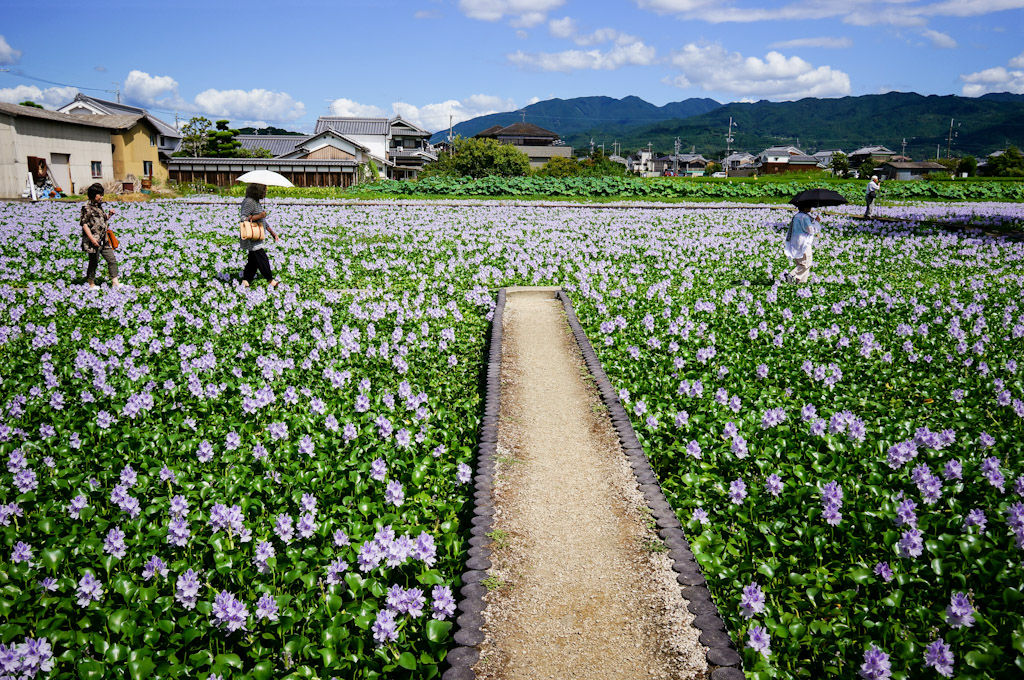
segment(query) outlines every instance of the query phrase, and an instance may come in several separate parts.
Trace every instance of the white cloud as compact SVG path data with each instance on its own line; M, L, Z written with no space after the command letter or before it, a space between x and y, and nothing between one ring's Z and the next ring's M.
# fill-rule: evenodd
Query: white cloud
M441 16L441 12L435 9L430 10L419 10L414 13L414 18L419 20L430 19L435 19Z
M331 114L336 116L351 117L382 117L387 116L386 111L374 105L365 105L346 98L340 98L332 101L330 107Z
M305 115L305 105L301 102L296 102L289 94L257 88L248 91L239 89L227 90L208 89L195 96L195 106L209 115L226 117L236 119L242 118L251 119L257 118L278 121L288 121L297 119Z
M451 116L452 125L478 116L513 110L516 108L514 100L490 95L477 94L460 100L451 100L418 106L404 102L394 102L392 106L394 113L419 126L433 132L449 127L449 116Z
M960 75L963 81L962 94L966 96L976 97L991 92L1008 92L1020 94L1024 94L1024 53L1009 60L1007 67L999 66L968 74Z
M776 51L768 52L764 58L746 57L737 52L729 52L719 44L700 45L691 43L674 53L671 60L681 73L670 82L680 88L698 87L706 91L726 92L742 96L780 100L792 100L808 97L830 97L850 94L850 80L846 73L828 66L815 66L797 56L787 57Z
M853 46L853 42L850 38L844 37L817 37L801 38L775 42L770 44L768 48L775 49L783 49L807 47L814 48L832 48L839 49L848 48Z
M128 100L145 106L169 108L188 108L187 104L183 101L178 92L178 82L169 76L152 76L148 73L138 70L131 70L122 86L123 93Z
M766 8L759 5L741 7L733 0L636 0L639 7L661 14L678 14L682 18L706 21L712 23L737 22L752 22L774 20L799 20L841 18L845 23L857 25L873 25L924 26L931 16L964 17L985 15L995 12L1024 8L1024 0L944 0L937 2L914 0L860 0L854 3L847 0L805 0Z
M304 103L295 101L289 94L262 89L242 90L236 89L228 90L208 89L196 95L191 102L180 97L178 82L170 76L155 76L139 70L132 70L123 83L122 90L128 101L147 107L179 110L235 120L265 120L277 122L292 121L305 115Z
M71 87L52 87L41 89L35 86L25 85L21 85L11 88L0 88L0 101L15 104L28 100L32 101L49 109L55 109L71 101L79 92L77 88Z
M638 40L634 42L614 45L610 50L602 51L597 49L589 50L571 50L549 53L527 53L519 50L506 56L511 62L521 67L547 71L570 72L576 70L614 70L623 66L634 65L646 66L656 62L656 49Z
M553 36L564 39L570 39L579 46L591 46L610 42L614 42L620 45L629 45L641 42L637 37L624 33L612 28L599 28L590 33L581 33L575 20L568 16L561 19L552 20L548 22L549 31Z
M531 105L537 103L541 101L541 98L537 96L533 96L532 98L531 96L527 102L527 105Z
M471 18L486 21L498 21L508 17L513 26L524 28L535 26L545 21L548 13L564 4L565 0L459 0L459 9L467 16Z
M3 35L0 35L0 64L14 64L20 59L22 52L10 46Z
M575 20L567 16L560 19L553 19L548 23L549 32L554 36L560 38L570 38L578 32L578 28Z
M950 49L957 47L957 43L956 40L947 34L931 29L922 29L922 35L930 41L934 47Z

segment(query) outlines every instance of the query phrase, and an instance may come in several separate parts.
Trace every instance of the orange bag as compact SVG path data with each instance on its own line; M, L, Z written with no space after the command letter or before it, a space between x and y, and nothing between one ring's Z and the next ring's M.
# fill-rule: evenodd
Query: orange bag
M265 231L263 226L257 222L252 222L247 220L240 223L240 238L246 240L262 241L265 237Z
M107 243L109 247L115 250L119 248L119 241L115 234L113 230L108 227L106 232L107 238Z

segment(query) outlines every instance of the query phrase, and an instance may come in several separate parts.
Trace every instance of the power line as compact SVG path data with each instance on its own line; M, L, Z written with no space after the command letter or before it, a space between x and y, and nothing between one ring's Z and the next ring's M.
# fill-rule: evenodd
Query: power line
M81 90L86 90L110 93L114 93L115 90L88 87L55 81L50 80L29 75L19 69L4 71L18 77L57 86L75 88Z

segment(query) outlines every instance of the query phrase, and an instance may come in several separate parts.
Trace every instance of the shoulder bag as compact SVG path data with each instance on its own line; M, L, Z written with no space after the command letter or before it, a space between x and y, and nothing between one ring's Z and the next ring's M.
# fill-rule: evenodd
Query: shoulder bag
M119 241L117 237L113 230L108 227L106 231L107 244L111 248L115 250L119 248Z
M240 222L240 238L244 240L262 241L265 237L265 231L263 226L257 222L247 220Z

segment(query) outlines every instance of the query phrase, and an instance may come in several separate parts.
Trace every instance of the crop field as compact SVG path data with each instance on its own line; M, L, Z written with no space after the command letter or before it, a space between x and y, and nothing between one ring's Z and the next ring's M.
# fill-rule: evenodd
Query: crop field
M931 205L877 210L896 221L866 223L828 214L808 286L780 285L787 213L770 209L589 210L512 205L332 207L288 204L270 202L282 241L268 250L282 287L237 287L236 204L194 205L171 201L120 206L116 219L124 289L85 289L73 204L6 205L0 211L0 535L0 664L8 674L35 677L361 678L438 676L444 666L469 530L470 474L481 407L480 381L486 333L498 286L560 284L569 294L681 521L751 678L852 677L862 668L891 664L892 677L1001 678L1024 672L1024 243L1019 234L1024 208L1014 204ZM953 232L919 223L954 219L970 225Z

